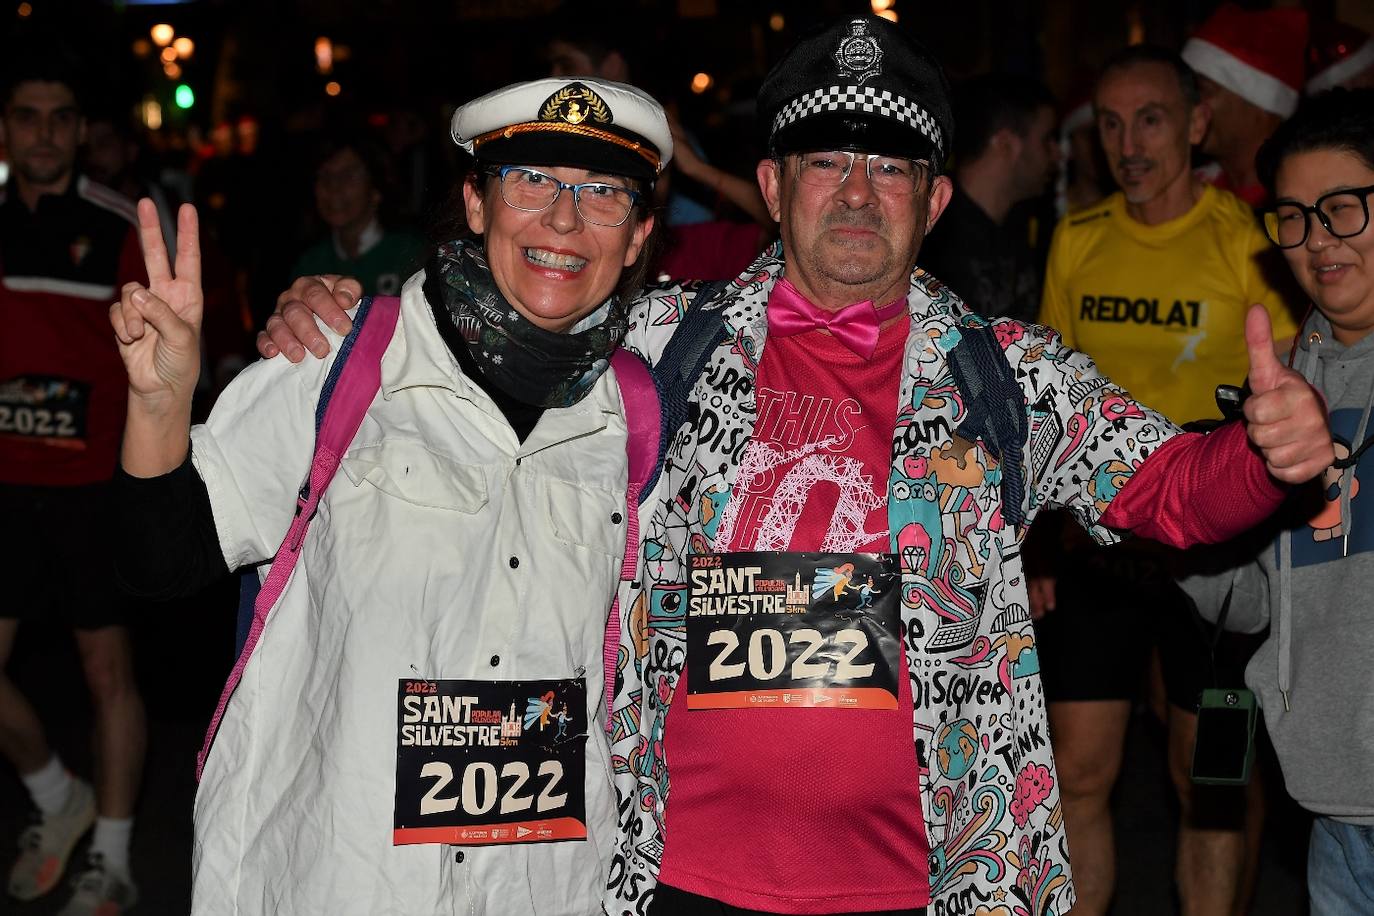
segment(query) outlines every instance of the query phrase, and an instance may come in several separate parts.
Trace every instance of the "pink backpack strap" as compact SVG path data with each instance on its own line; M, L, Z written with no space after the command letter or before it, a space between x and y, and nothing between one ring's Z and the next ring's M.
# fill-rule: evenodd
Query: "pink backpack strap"
M211 745L230 699L261 637L269 612L280 597L299 558L303 542L320 501L380 387L380 361L392 339L401 307L398 297L365 297L354 317L354 328L343 342L322 390L316 420L317 430L315 450L307 482L298 497L295 515L255 602L253 618L248 635L220 697L197 760L196 779L200 780Z
M658 460L661 421L659 395L645 363L630 351L620 348L613 355L611 361L626 416L627 434L628 480L626 502L626 542L621 574L621 582L633 580L638 558L639 524L638 510L643 490ZM608 732L610 727L620 636L626 629L621 615L617 595L608 615L603 652Z

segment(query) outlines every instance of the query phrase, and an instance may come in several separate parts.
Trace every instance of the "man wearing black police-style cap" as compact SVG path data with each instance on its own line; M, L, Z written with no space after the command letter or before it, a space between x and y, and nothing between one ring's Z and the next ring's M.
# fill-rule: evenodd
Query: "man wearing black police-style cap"
M1103 543L1131 532L1178 544L1224 539L1267 516L1291 482L1313 477L1332 457L1322 407L1308 385L1272 361L1266 319L1252 315L1252 385L1260 379L1264 406L1248 429L1237 423L1209 437L1187 435L1116 387L1048 328L978 317L936 278L914 268L920 243L949 200L951 184L941 171L953 129L944 74L929 51L886 20L868 16L840 21L801 42L767 75L757 101L769 156L757 167L761 190L781 229L781 242L721 293L704 292L682 313L683 291L650 294L629 337L669 379L700 367L642 528L645 544L622 646L633 652L612 708L623 835L605 901L608 914L638 914L657 877L649 914L794 913L1064 913L1074 902L1020 551L1020 541L1041 507L1066 507ZM896 555L885 568L871 554Z
M758 99L769 154L757 174L783 239L727 286L650 291L632 310L628 342L656 363L668 438L663 469L640 511L640 568L620 596L620 653L609 727L621 825L604 904L609 914L866 913L1064 913L1073 899L1020 552L1020 540L1041 507L1065 507L1103 543L1130 531L1178 545L1225 539L1270 514L1290 483L1315 477L1333 458L1321 403L1306 383L1274 362L1266 318L1252 314L1249 418L1205 437L1185 434L1118 388L1047 328L978 317L936 278L914 268L920 243L950 197L941 171L951 132L946 80L930 52L886 20L866 15L840 21L802 41L767 75Z

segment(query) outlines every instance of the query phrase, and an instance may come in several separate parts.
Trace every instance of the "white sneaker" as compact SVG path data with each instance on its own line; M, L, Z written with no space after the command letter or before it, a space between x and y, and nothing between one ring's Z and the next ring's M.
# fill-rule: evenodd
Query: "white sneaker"
M60 911L59 916L120 916L136 904L138 896L137 889L129 876L114 874L106 870L102 856L98 853L91 853L88 859L88 868L76 880L74 894L66 906Z
M25 830L19 841L20 854L11 869L7 888L10 896L21 901L31 901L51 891L59 883L74 846L92 826L96 816L95 796L91 785L75 778L67 802L61 810L45 816Z

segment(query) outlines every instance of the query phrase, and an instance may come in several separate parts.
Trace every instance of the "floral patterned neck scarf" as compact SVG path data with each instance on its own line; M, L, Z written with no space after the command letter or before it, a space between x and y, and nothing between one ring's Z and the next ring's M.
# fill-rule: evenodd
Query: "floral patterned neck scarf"
M441 246L431 266L441 276L443 302L483 376L500 390L522 403L552 408L572 406L580 401L607 369L611 355L626 333L627 318L618 297L614 295L568 333L551 332L532 323L504 299L493 278L483 249L470 240L454 240Z

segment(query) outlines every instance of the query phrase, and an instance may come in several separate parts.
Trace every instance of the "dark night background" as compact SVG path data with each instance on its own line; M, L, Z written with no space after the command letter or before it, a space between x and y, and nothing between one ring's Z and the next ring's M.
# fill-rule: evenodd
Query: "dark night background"
M243 337L262 323L305 241L321 233L314 215L308 148L316 136L329 129L367 130L424 151L431 161L423 196L441 202L455 162L446 123L453 105L512 81L546 75L553 0L305 0L298 2L83 3L6 0L0 7L0 45L7 49L58 40L79 57L88 73L87 110L134 123L145 147L147 171L191 176L207 228L230 264L231 306ZM871 9L858 0L628 0L618 3L574 3L564 12L606 22L631 48L631 79L666 102L673 101L715 165L749 175L758 157L752 129L753 93L768 68L810 23ZM133 849L133 868L143 896L136 913L180 914L188 910L194 755L232 659L236 583L228 581L195 600L150 610L135 628L140 680L149 709L149 754ZM887 4L902 25L933 48L954 79L994 69L1043 78L1063 104L1085 99L1095 66L1123 44L1145 40L1176 47L1218 4L1204 0L1113 2L1107 0L896 0ZM1170 884L1173 826L1159 737L1141 715L1133 729L1117 805L1120 869L1116 914L1172 913ZM90 775L89 705L70 638L57 627L22 628L10 669L40 711L56 749L75 771ZM1270 766L1273 800L1255 913L1300 913L1307 821L1284 799L1277 766ZM29 806L15 773L0 766L0 860L7 869ZM1310 0L1304 4L1314 18L1338 18L1374 31L1374 1ZM162 22L195 43L191 54L172 61L181 72L171 79L149 31ZM30 905L0 898L0 913L38 915L56 912L67 895L62 891ZM323 73L316 50L321 38L329 42L333 64ZM195 95L191 108L177 108L174 94L184 84ZM709 76L704 92L692 91L697 73Z

